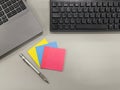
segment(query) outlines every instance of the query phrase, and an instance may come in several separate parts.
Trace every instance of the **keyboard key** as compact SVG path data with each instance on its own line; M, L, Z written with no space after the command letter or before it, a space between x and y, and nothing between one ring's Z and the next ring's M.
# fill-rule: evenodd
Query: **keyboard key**
M86 6L85 2L81 2L80 5L82 7Z
M110 8L107 7L105 11L109 13L110 12Z
M64 13L65 12L65 8L63 7L61 7L60 10L60 12Z
M100 10L100 12L105 12L105 8L103 7L101 7Z
M78 12L81 13L83 9L82 7L78 7Z
M24 10L26 9L25 3L24 5L23 1L20 1L19 4L23 11Z
M111 7L113 6L113 2L108 2L108 6Z
M6 2L4 0L0 0L0 4L4 4Z
M89 7L89 12L92 13L94 12L94 8L92 6L90 9Z
M3 23L7 22L8 20L6 16L4 15L2 18Z
M71 22L73 25L75 23L75 19L71 19L70 23Z
M85 18L89 18L89 13L85 13Z
M97 2L97 6L99 7L102 7L102 2Z
M108 27L111 31L114 27L113 25L109 25Z
M59 23L58 22L58 20L56 19L52 19L52 23L55 24Z
M87 29L92 30L106 30L107 29L107 25L96 25L98 24L94 25L95 24L91 25L88 24L84 25L85 24L81 25L77 24L76 27L78 29L85 30L89 30Z
M106 13L102 13L101 16L102 18L106 18Z
M4 22L0 20L0 25L4 24L2 23Z
M114 28L118 30L119 29L119 25L115 24Z
M71 8L69 7L67 7L66 10L67 12L71 12Z
M117 16L117 14L116 13L112 13L112 18L116 18Z
M9 6L12 4L11 1L9 1L6 3L8 7Z
M62 7L63 3L62 2L58 2L58 7Z
M73 7L72 10L73 13L77 11L77 8L75 7Z
M119 23L119 19L115 19L115 24Z
M69 29L69 25L64 25L65 30L68 30Z
M100 18L100 13L96 13L96 18Z
M63 29L63 25L59 25L58 27L61 31Z
M103 24L103 20L102 19L98 19L98 24Z
M18 14L17 13L16 10L13 10L12 13L14 15Z
M14 16L12 12L11 12L7 14L7 17L10 18L13 16Z
M90 18L94 18L95 17L95 13L90 13Z
M19 3L14 3L13 6L14 4L14 8L15 8L19 7Z
M94 18L92 21L93 24L97 24L97 19Z
M86 5L88 7L92 6L91 5L91 2L87 2Z
M83 10L83 12L88 12L88 8L86 7L84 7Z
M19 7L16 9L17 13L21 12L23 10Z
M9 7L10 12L11 11L14 10L14 6L13 5Z
M64 22L63 18L62 20L61 18L59 21L60 24L63 24ZM56 23L58 22L56 21L55 21ZM54 19L53 18L53 20L54 20Z
M69 3L64 2L63 6L65 7L69 6Z
M59 12L59 8L55 7L53 9L52 7L52 12L55 13Z
M18 0L11 0L12 2L13 3L14 3Z
M109 19L109 23L111 24L114 23L114 19Z
M75 7L79 7L79 3L75 3Z
M2 4L2 8L4 9L7 8L7 4Z
M87 24L91 24L92 22L92 20L91 19L87 19Z
M95 12L99 12L99 8L97 7L95 8L94 9Z
M63 18L66 18L67 16L66 12L65 14L64 12L62 15ZM59 17L59 16L60 15L56 16Z
M69 23L69 19L65 19L65 24L68 24Z
M80 24L81 23L81 19L77 18L76 21L77 24Z
M2 10L0 13L0 17L4 15L4 12Z
M120 13L120 8L118 6L117 8L117 12Z
M118 2L114 2L114 7L118 7L119 5L119 3Z
M73 16L75 18L79 17L78 16L78 13L74 13Z
M114 7L112 7L111 10L112 14L113 13L116 11Z
M11 11L9 10L11 9L7 8L5 9L5 13L7 13Z
M0 25L4 24L3 23L3 21L0 21Z
M71 30L75 30L75 28L76 28L74 24L71 24L70 27Z
M2 11L2 7L0 5L0 11Z
M57 2L52 2L52 6L55 7L57 6Z
M58 13L53 13L52 16L54 18L58 18L62 16ZM64 15L63 17L65 17Z
M108 19L103 19L103 23L106 24L108 23Z
M8 18L4 15L3 17L2 15L2 19L6 19Z
M72 7L74 6L74 3L72 2L70 2L69 6Z
M84 17L84 15L85 14L81 13L79 15L80 18Z
M68 13L68 18L71 18L73 15L70 13Z
M84 24L88 21L86 19L82 19L81 23Z
M108 6L108 2L103 2L103 7L107 7Z
M110 18L111 18L111 14L107 13L106 15L108 16L105 17Z
M52 26L52 28L53 30L57 30L58 29L58 25L56 24Z
M96 7L97 3L96 2L92 2L92 7Z

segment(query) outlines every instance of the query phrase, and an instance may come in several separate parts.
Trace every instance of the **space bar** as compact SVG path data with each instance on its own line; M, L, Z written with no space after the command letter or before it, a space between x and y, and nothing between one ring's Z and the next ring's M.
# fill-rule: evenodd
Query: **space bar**
M81 24L77 24L79 25L76 25L76 28L80 30L106 30L107 29L107 25L93 24L95 25L91 24L93 25L84 24L86 25Z

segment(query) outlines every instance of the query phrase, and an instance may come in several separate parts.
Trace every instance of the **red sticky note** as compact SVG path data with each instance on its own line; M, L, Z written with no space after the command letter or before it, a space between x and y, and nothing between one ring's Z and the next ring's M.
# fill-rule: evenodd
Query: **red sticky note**
M41 68L44 69L48 69L52 70L63 71L64 63L65 56L66 50L64 49L57 48L47 47L47 45L44 49L44 51L42 61Z

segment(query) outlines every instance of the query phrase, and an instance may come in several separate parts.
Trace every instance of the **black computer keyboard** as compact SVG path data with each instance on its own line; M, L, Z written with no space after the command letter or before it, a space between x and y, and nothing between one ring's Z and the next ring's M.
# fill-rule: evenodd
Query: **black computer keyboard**
M50 3L50 31L53 32L75 32L88 31L86 32L95 31L120 31L120 0L51 0Z
M0 25L1 25L7 22L7 20L8 22L10 18L21 12L26 9L26 7L23 1L21 0L0 0Z

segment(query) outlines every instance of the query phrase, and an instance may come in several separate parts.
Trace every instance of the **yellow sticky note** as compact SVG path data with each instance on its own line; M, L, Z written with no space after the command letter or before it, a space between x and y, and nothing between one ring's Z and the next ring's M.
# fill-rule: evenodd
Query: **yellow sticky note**
M31 48L28 50L28 53L30 56L38 66L39 68L40 66L37 54L36 49L37 45L38 46L44 45L49 43L48 42L46 39L42 39L41 41L36 44Z

